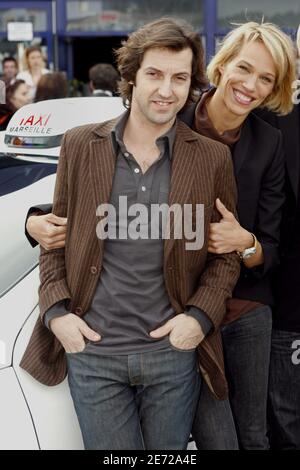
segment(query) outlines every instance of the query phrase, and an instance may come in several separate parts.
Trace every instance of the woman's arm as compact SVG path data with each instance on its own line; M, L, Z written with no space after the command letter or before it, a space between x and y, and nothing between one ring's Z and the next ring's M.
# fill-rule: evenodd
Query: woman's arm
M222 217L221 221L218 223L214 223L210 224L209 242L208 246L209 252L218 254L229 253L235 251L241 253L245 250L254 246L255 242L252 233L243 228L236 219L232 212L228 211L222 202L218 198L216 201L216 207ZM252 268L260 265L264 263L264 258L261 244L257 240L256 245L256 253L247 258L243 258L243 262L247 268Z
M65 247L65 242L67 227L67 219L62 217L58 217L53 213L33 212L28 218L26 222L26 231L25 231L27 238L33 247L39 244L46 250L51 250Z

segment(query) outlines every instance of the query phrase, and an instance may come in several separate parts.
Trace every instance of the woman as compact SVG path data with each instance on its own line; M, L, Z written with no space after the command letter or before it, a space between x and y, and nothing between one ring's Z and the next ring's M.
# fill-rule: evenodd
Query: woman
M5 130L9 121L14 113L16 111L23 106L30 102L29 95L29 90L27 84L22 80L16 80L13 84L8 86L6 90L6 104L0 106L0 130Z
M49 73L49 70L44 67L44 59L42 53L41 48L37 46L31 46L25 50L25 66L27 70L22 71L17 75L17 79L23 79L29 87L30 91L30 98L32 102L36 92L37 85L40 79L44 74Z
M295 77L294 53L290 39L274 25L250 22L238 27L228 34L218 52L209 65L207 70L209 79L214 88L202 94L195 110L193 126L197 132L222 142L231 148L238 191L238 221L218 199L215 206L223 218L220 223L210 225L209 252L221 254L236 251L241 255L242 270L221 329L222 335L232 417L228 402L218 402L205 387L202 391L193 430L198 449L233 449L239 446L243 449L268 449L266 417L268 380L272 324L271 308L273 301L270 283L270 273L278 263L278 246L282 204L284 200L283 188L284 182L284 161L280 132L263 121L252 112L255 108L264 107L281 115L289 113L292 108L292 83Z

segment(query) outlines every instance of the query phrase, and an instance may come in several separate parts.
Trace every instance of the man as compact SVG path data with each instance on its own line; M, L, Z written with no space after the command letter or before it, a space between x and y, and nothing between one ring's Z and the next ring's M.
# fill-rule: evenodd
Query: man
M18 67L16 59L12 57L7 57L3 59L2 64L3 76L2 74L1 80L5 81L6 86L13 84L16 78L16 76L18 72Z
M117 91L118 87L119 75L115 68L111 64L105 63L99 63L90 68L89 73L89 86L92 96L113 96Z
M217 398L225 398L227 394L219 326L225 314L226 304L239 274L239 259L235 253L223 255L208 254L208 224L221 220L213 203L219 197L230 211L235 212L236 194L230 152L224 145L196 134L176 119L177 112L189 101L195 99L204 82L201 39L187 26L168 19L162 19L144 26L130 36L117 53L119 71L121 76L120 92L129 110L117 120L70 130L64 137L58 169L53 211L60 218L68 217L65 249L57 247L63 245L64 233L59 232L54 251L42 250L40 260L41 283L40 292L40 306L42 322L38 321L21 366L43 383L53 385L62 381L68 368L69 382L86 449L186 449L199 393L200 381L203 377ZM186 230L180 234L182 215L168 213L165 224L153 219L157 204L180 210L193 206L189 219L196 234L203 229L202 245L190 247ZM137 204L141 213L139 224L140 237L133 229L136 223L132 216ZM97 215L109 214L99 225ZM120 199L130 207L124 214ZM110 216L112 204L117 217ZM204 208L199 219L199 206ZM171 238L165 235L170 227ZM197 373L197 362L202 374Z
M262 112L258 115L282 131L284 149L286 158L286 184L285 189L286 197L281 228L281 241L280 245L281 261L280 268L274 277L274 292L276 300L274 312L269 381L269 423L271 448L283 450L300 449L300 296L299 292L300 262L300 184L300 90L295 88L295 92L293 96L294 107L291 113L286 116L279 117L272 113ZM299 26L297 38L298 55L300 56L300 28Z

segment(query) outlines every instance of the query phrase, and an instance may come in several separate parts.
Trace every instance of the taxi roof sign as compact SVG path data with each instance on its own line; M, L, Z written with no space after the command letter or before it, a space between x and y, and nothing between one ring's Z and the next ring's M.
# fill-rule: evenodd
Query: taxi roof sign
M36 155L59 156L60 145L62 137L67 130L77 126L94 123L99 123L117 117L125 110L121 98L117 97L87 97L83 98L69 98L50 100L35 103L24 106L17 111L12 117L7 127L6 131L1 133L0 142L0 152L7 153L14 153Z

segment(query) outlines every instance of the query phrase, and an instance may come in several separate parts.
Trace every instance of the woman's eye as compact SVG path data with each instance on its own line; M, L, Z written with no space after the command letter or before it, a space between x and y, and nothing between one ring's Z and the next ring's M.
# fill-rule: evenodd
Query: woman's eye
M244 71L248 71L248 68L247 67L243 65L239 65L238 67L240 67L238 68Z
M270 84L268 83L272 83L272 80L270 78L266 77L262 77L262 79L264 82Z

